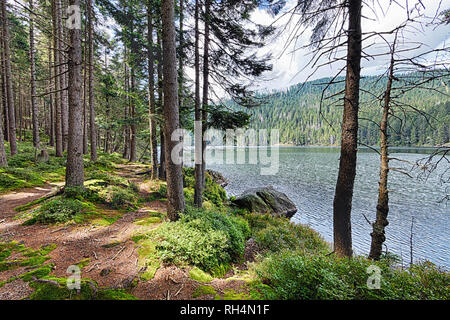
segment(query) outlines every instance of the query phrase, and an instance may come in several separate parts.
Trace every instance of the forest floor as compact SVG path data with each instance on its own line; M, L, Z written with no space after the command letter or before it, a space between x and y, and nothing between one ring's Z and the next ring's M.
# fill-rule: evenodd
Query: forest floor
M27 247L36 250L44 248L50 244L56 245L54 250L48 253L48 262L54 264L53 269L50 275L58 277L68 277L67 268L72 265L82 265L81 277L95 280L100 288L124 289L139 299L195 299L221 299L230 291L238 295L246 292L245 281L237 279L234 271L246 269L246 263L238 264L222 278L215 278L207 283L200 282L189 276L189 267L182 268L171 265L161 266L150 280L142 280L139 275L144 271L139 261L139 244L131 239L134 235L157 228L162 222L146 225L135 222L148 216L149 212L165 212L166 208L164 201L155 200L142 203L136 211L122 212L120 218L110 225L97 224L94 222L82 224L75 223L50 225L39 224L23 225L25 219L14 209L47 195L63 184L58 182L38 187L22 189L0 195L0 242L15 241ZM26 273L31 267L21 266L8 270L0 271L0 284L3 280L4 285L0 287L0 300L22 299L28 297L34 290L29 284L20 278L20 275ZM139 196L145 198L149 193L148 184L143 177L135 174L145 168L138 164L120 164L114 173L135 183L139 188ZM214 288L204 290L205 286ZM7 280L16 277L12 282ZM204 293L193 294L200 291Z

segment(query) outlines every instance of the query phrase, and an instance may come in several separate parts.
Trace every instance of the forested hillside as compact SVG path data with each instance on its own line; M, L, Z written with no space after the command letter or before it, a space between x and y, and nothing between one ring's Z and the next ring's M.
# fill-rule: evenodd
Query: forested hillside
M286 90L260 96L263 102L261 106L245 110L252 115L250 127L256 129L280 129L280 142L284 144L305 145L334 145L340 143L340 130L342 118L342 107L338 104L333 104L328 100L324 100L320 114L320 101L325 84L330 81L329 77L292 86ZM404 146L440 145L449 142L450 101L448 97L429 90L417 89L404 93L401 98L401 102L412 105L426 114L421 114L410 108L396 114L401 120L393 118L390 141L392 145ZM374 100L373 94L382 96L387 79L371 76L361 79L361 95L359 137L361 143L371 145L379 144L380 135L378 123L380 122L382 109L380 103ZM343 89L344 83L339 83L327 89L325 96L330 96Z

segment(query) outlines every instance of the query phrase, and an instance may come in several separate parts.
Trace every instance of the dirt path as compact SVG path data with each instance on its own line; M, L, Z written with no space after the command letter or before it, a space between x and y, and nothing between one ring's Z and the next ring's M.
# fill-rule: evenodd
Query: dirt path
M52 258L47 262L54 263L55 267L51 275L62 277L68 277L67 268L85 259L90 259L88 264L82 270L82 277L96 280L100 287L119 288L129 288L134 279L139 279L138 255L135 242L131 240L132 236L146 227L132 222L147 217L149 211L165 212L166 208L164 202L154 201L146 203L135 212L126 212L113 224L106 226L92 224L80 225L73 224L64 226L60 225L51 226L38 224L29 226L22 225L24 219L13 219L18 213L13 209L19 206L42 197L51 192L56 185L44 185L46 186L19 190L0 196L0 241L14 240L34 249L51 243L56 244L56 248L48 255ZM201 283L189 278L188 271L172 266L162 266L156 273L153 279L146 281L140 281L130 292L140 299L192 299L193 292ZM16 280L0 288L0 299L18 299L26 297L32 290L21 280ZM140 187L141 196L148 194L147 187L141 177L135 174L142 169L135 165L121 165L117 174L131 180ZM239 290L243 281L216 279L207 284L214 287L219 294L228 289ZM9 271L0 272L0 282L27 272L23 266ZM204 295L197 299L212 299L213 295ZM160 224L155 224L150 227L156 227Z

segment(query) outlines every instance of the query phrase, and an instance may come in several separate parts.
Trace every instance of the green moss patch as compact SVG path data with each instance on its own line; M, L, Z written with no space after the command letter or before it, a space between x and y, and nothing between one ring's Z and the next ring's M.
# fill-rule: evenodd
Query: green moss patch
M189 277L192 279L202 282L211 282L213 279L213 277L207 273L200 269L196 267L195 267L189 270Z
M197 298L201 296L208 295L214 295L218 292L211 286L207 286L201 285L194 290L193 294L193 298Z

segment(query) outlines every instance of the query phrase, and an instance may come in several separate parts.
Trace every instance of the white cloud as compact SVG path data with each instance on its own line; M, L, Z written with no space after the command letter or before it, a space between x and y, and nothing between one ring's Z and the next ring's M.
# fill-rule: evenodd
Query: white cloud
M286 49L286 43L294 27L292 23L278 36L262 49L262 53L272 52L273 58L273 71L265 75L273 80L259 84L259 90L265 91L274 89L279 90L306 80L313 70L309 68L302 70L310 59L311 51L306 49L297 50L292 54L293 49L302 47L308 44L310 31L306 31L304 35L298 39L296 43L290 43ZM363 16L371 18L362 20L363 34L375 31L381 32L391 30L407 19L406 7L401 7L393 2L389 7L390 0L379 0L381 7L376 5L374 9L375 13L367 7L363 7ZM420 50L424 51L443 45L450 37L450 25L442 26L438 28L423 26L421 30L415 30L411 28L405 34L411 47L411 42L422 42L426 45ZM450 0L421 0L426 9L420 8L423 15L422 20L435 16L436 12L440 12L445 9L450 8ZM384 57L380 57L375 59L362 61L362 74L367 75L380 73L388 60ZM316 71L309 80L332 76L342 67L342 63L325 67ZM367 48L368 53L377 53L386 51L386 46L383 47L380 38L363 41L363 48ZM275 19L263 10L259 8L251 17L253 21L263 24L274 23ZM274 24L283 27L291 16L284 16ZM287 8L291 8L297 1L289 0ZM393 36L387 35L386 39L392 42ZM410 13L410 17L417 17L417 12ZM398 3L405 4L406 0L397 0ZM410 0L409 3L414 3Z

